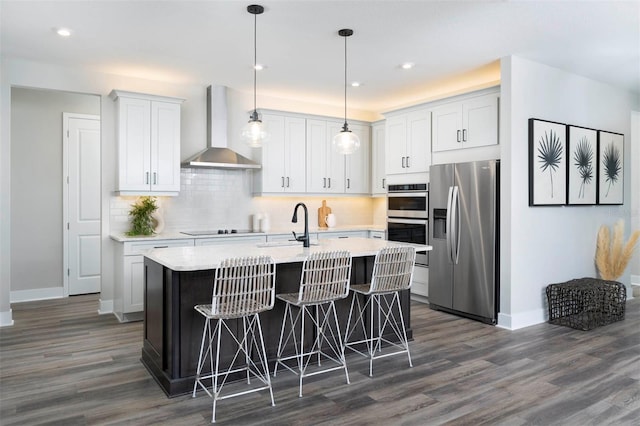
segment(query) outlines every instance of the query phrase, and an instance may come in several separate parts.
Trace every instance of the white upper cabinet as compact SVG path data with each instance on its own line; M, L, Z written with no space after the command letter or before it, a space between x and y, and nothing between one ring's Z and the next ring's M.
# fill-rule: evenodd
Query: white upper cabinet
M255 172L255 192L266 193L304 193L306 189L306 119L270 113L262 115L262 120L266 125L271 136L261 149L261 160L262 168L260 172Z
M411 111L389 115L386 120L385 152L386 156L386 175L398 174L428 172L431 161L431 111L425 107Z
M372 195L387 194L386 183L385 160L385 144L386 122L380 122L374 124L372 127L372 146L371 150L372 154L372 168L371 173L372 177L371 182L371 191Z
M370 130L369 126L350 124L349 127L352 132L357 134L360 140L361 144L360 148L352 154L348 155L344 155L345 167L345 192L352 194L370 194Z
M433 151L435 152L492 145L498 144L498 92L484 95L471 97L439 106L433 109Z
M182 99L164 97L113 90L111 96L116 102L118 149L118 192L125 194L145 194L150 193L171 195L180 191L180 112Z
M338 153L332 149L332 139L333 135L341 130L342 123L336 121L332 121L313 119L307 119L306 125L307 131L307 193L345 193L345 172L344 155Z

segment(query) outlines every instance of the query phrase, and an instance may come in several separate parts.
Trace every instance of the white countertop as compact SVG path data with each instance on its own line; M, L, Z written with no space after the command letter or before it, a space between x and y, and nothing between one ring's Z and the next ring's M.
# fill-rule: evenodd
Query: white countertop
M124 233L115 233L110 235L110 238L118 242L140 241L149 240L199 239L206 238L244 237L259 236L281 235L286 234L291 235L292 230L298 233L303 233L303 227L295 225L289 228L273 229L268 232L256 232L236 234L222 234L200 235L196 236L184 234L179 231L166 231L159 234L154 234L150 236L128 236ZM309 227L309 233L316 233L346 232L350 231L378 231L382 232L386 231L386 227L378 225L346 225L329 228Z
M317 245L313 245L308 248L303 248L301 243L277 242L270 244L223 244L210 246L180 247L158 249L152 250L145 254L146 257L174 271L191 271L216 269L222 260L227 258L266 255L271 256L276 263L288 263L301 262L312 253L320 251L329 251L346 250L350 252L353 257L374 256L383 247L412 246L419 251L430 251L433 247L425 245L401 243L377 239L361 238L349 238L347 239L325 239L319 240Z

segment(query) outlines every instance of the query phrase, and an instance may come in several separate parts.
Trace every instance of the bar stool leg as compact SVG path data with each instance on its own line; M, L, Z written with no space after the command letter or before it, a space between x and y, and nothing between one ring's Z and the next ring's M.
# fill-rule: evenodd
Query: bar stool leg
M340 329L336 311L335 306L335 302L331 300L330 305L330 309L332 309L336 328L336 332L338 336L337 342L333 342L340 345L340 359L343 365L345 373L346 379L347 384L350 384L350 381L347 368L345 354L345 346L341 337Z
M300 309L300 313L302 317L301 320L301 337L299 350L297 354L298 367L299 373L299 397L303 397L302 391L303 381L303 377L305 369L304 364L304 337L305 325L306 307L303 305Z
M408 341L406 333L402 311L400 304L400 301L398 292L397 291L394 295L394 299L397 301L396 305L398 308L402 329L404 340L404 344L406 348L408 358L410 367L413 367L409 349Z
M223 320L219 319L216 326L217 339L216 346L216 351L215 372L213 378L214 385L213 388L213 394L212 417L212 423L215 423L216 406L220 391L219 392L218 385L218 380L220 360L220 352L222 328Z
M272 406L275 406L275 403L271 383L270 379L270 375L268 367L268 363L264 341L262 331L261 323L260 318L258 314L254 314L255 316L255 322L257 322L257 326L259 334L260 340L261 350L262 356L261 362L263 366L263 373L264 377L268 384L271 400Z

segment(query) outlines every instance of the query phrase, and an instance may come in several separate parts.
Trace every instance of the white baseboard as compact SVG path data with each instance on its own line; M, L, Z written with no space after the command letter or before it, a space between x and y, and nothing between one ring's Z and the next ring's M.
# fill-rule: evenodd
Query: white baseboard
M546 322L546 309L538 309L512 315L500 313L498 315L498 322L497 327L504 328L510 330L515 330L526 327L539 324Z
M9 311L6 311L0 312L0 327L12 326L14 323L12 316L12 311L10 308Z
M64 296L64 291L63 287L52 287L48 288L34 289L10 291L10 302L13 303L42 300L50 299L63 298Z
M103 314L109 314L113 313L114 304L114 300L106 300L100 299L99 303L99 307L98 314L102 315Z

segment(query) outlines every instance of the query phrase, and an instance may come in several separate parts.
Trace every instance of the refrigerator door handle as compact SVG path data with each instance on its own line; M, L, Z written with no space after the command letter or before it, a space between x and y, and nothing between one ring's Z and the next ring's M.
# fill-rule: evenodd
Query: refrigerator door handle
M452 259L454 264L458 264L459 259L460 237L460 223L459 200L459 190L458 186L453 186L453 193L452 201L453 205L452 207L453 215L453 220L452 228L454 229L454 233L452 236L452 246L456 248L452 248Z
M452 220L452 210L453 192L453 188L451 185L448 192L447 209L445 226L446 242L446 248L448 259L453 263L452 240L451 228Z

